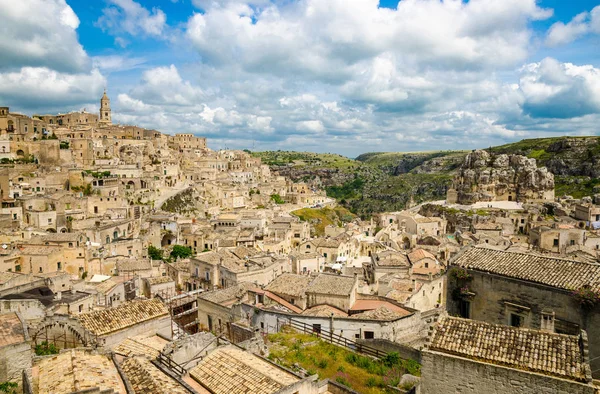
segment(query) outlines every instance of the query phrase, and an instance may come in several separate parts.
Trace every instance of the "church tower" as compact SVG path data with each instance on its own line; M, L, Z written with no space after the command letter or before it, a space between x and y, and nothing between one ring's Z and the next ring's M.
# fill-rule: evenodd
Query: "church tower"
M100 103L100 113L99 124L105 126L107 126L112 125L111 114L110 104L110 100L107 95L105 90Z

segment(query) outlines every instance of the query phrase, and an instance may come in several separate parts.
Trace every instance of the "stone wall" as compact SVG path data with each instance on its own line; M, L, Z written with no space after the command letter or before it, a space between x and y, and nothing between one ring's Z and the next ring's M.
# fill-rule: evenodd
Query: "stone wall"
M595 394L594 386L544 375L475 361L442 353L427 350L423 351L421 375L421 394L453 394L457 393L466 394L519 394L542 393L569 394Z
M509 325L512 313L517 314L523 317L523 326L527 328L542 329L542 313L554 312L554 332L577 335L580 329L586 330L589 340L590 364L596 378L600 372L600 306L588 311L584 311L570 292L539 284L476 271L469 271L473 278L468 284L470 291L476 294L470 300L470 318L491 323ZM448 277L447 305L448 313L452 315L460 315L459 300L453 294L459 285L454 278Z
M401 358L406 359L410 359L420 363L422 358L421 351L405 345L395 342L390 341L385 339L357 339L356 342L360 344L366 345L384 352L386 353L397 352Z

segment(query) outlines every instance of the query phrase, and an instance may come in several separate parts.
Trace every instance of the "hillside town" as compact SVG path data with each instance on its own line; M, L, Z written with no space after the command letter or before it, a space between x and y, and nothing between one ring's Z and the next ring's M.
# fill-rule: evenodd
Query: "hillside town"
M477 150L467 154L443 200L414 204L399 212L383 212L365 220L342 210L313 179L297 183L273 171L249 150L209 150L206 139L193 133L172 135L131 125L113 124L109 95L104 91L98 113L35 114L27 117L0 106L0 382L9 392L51 394L84 393L388 393L600 393L600 369L600 194L578 198L555 195L554 175L529 157ZM332 214L331 224L302 212Z

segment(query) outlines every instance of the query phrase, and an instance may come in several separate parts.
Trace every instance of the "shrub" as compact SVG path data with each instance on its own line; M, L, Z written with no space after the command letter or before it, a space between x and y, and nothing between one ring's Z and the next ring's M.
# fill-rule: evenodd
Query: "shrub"
M4 383L0 383L0 393L12 394L16 394L17 392L18 384L14 382L2 382Z
M382 360L382 362L388 367L392 367L392 366L400 363L401 359L398 353L396 352L389 352Z
M171 257L175 259L180 258L187 258L192 256L193 254L191 248L185 246L179 245L174 245L172 250L170 254Z
M285 202L281 197L279 194L272 194L270 197L272 201L273 201L277 204L284 204Z
M57 354L59 353L59 351L54 344L44 341L41 343L36 345L35 348L35 354L39 356Z
M343 372L337 372L335 376L335 381L350 388L352 387L349 381L349 375Z
M328 361L324 359L320 359L322 360L317 361L316 365L318 366L316 367L323 369L327 368L328 364Z
M593 290L589 285L586 285L581 288L573 291L572 294L579 304L585 309L591 309L595 307L600 301L600 293Z
M454 278L459 281L469 281L473 278L472 277L468 272L468 271L462 268L458 267L453 267L450 271L450 275Z
M151 244L148 248L148 256L153 260L162 260L163 256L163 250L155 247L152 245Z

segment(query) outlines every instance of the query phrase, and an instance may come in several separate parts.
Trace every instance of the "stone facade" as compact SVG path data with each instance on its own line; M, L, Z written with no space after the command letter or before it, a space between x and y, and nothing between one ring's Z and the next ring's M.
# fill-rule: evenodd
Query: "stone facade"
M422 367L421 371L422 377L420 389L422 394L512 394L551 393L560 394L594 394L596 389L592 385L549 376L476 361L439 352L424 350L422 354Z

